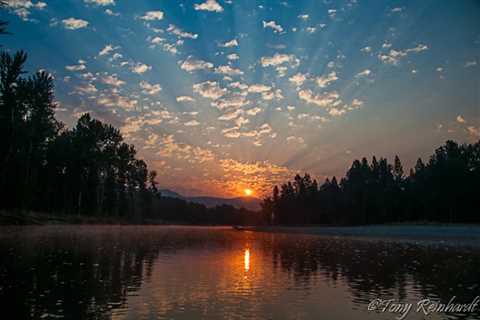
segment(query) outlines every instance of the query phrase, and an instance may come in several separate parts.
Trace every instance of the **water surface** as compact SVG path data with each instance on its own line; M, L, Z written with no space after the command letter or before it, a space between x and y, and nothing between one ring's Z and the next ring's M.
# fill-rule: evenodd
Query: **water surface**
M308 235L241 232L221 227L107 226L50 226L46 227L0 227L0 303L4 313L14 315L13 319L295 319L395 319L399 314L368 311L368 304L376 298L415 303L424 298L436 299L446 303L455 295L458 302L469 303L480 293L480 252L477 247L444 242L440 245L375 239L368 240ZM427 319L480 319L480 312L468 313L431 314ZM425 319L424 314L411 311L405 319Z

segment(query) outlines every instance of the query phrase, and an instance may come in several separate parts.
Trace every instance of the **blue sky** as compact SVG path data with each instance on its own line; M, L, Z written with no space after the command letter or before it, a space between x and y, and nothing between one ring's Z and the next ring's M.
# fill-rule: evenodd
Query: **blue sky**
M11 51L23 49L29 53L28 72L46 68L55 78L58 117L70 127L83 112L90 112L100 119L119 127L129 143L133 143L151 168L158 171L160 185L191 195L237 196L246 188L251 188L259 195L298 172L308 172L321 181L332 175L343 176L353 159L373 155L391 158L398 154L408 169L420 155L425 158L448 138L464 143L480 139L480 3L476 1L242 1L201 0L191 1L156 0L144 1L107 0L48 1L10 0L0 18L8 21L12 35L2 37L3 48Z

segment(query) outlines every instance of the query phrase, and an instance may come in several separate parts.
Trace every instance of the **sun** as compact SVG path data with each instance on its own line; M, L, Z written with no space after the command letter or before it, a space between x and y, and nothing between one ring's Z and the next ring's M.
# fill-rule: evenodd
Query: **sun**
M247 188L248 189L244 189L244 192L245 196L251 196L253 195L253 191L252 190Z

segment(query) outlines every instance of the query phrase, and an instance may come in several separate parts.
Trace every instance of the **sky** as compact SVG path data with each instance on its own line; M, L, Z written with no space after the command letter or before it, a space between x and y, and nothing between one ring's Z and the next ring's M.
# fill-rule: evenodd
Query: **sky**
M135 145L139 156L158 173L159 187L172 189L185 195L240 196L247 187L258 197L271 191L272 186L290 179L297 173L307 172L321 182L331 176L343 177L354 159L399 156L407 172L419 156L426 160L436 148L449 139L462 143L472 143L480 139L480 1L361 1L288 0L284 1L218 0L175 1L171 0L65 0L59 1L7 0L0 19L9 21L10 34L1 38L3 49L13 52L22 48L28 53L27 72L46 70L54 76L58 118L70 127L85 112L120 129L127 142Z

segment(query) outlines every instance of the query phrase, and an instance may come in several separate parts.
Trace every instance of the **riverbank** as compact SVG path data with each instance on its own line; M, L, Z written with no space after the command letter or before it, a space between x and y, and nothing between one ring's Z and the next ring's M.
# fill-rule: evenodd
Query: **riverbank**
M119 217L102 217L79 215L63 215L38 212L0 211L0 225L54 225L77 224L97 224L120 225L138 224L159 225L167 224L164 222L166 221L149 219L136 220Z
M303 234L325 236L356 237L383 238L408 239L411 240L450 240L454 239L463 240L480 240L480 225L450 224L424 224L420 225L414 224L402 225L381 225L336 227L330 226L300 226L296 227L286 226L260 226L246 227L240 228L245 231L279 233L298 234Z

